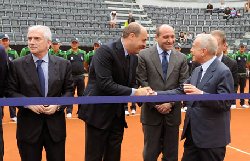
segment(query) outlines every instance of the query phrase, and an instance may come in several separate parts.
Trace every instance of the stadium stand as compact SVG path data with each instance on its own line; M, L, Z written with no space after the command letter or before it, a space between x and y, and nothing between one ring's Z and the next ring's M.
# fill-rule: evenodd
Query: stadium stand
M14 40L10 41L12 45L24 45L28 44L22 40L26 40L27 29L29 25L45 25L49 26L54 34L60 37L63 45L68 45L68 39L73 36L78 36L86 46L91 46L96 39L98 39L105 43L120 36L124 23L128 17L128 13L132 12L134 18L149 30L149 38L148 45L154 44L154 33L156 26L165 23L172 25L175 29L177 37L180 31L192 33L194 36L204 31L209 32L216 29L220 29L225 31L229 40L230 45L234 44L236 40L240 41L245 39L245 33L250 31L250 26L249 21L250 17L250 13L245 13L243 7L236 9L241 13L241 17L227 20L223 19L223 13L207 13L205 8L164 7L148 5L139 6L134 0L90 0L92 1L78 0L72 1L68 0L0 0L3 5L0 6L0 14L1 18L0 25L0 31L12 36ZM117 23L116 28L109 28L109 13L113 10L117 10ZM185 45L190 46L190 44L184 44L183 49ZM249 46L248 41L245 41Z

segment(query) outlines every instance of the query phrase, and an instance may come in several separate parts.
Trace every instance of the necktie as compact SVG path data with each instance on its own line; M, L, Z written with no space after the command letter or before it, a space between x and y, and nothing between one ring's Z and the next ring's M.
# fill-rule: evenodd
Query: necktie
M203 70L202 67L203 66L201 66L199 71L197 81L196 86L200 83L202 75Z
M168 54L165 50L162 54L162 67L164 80L166 80L167 71L168 67L168 63L167 56Z
M43 61L44 60L37 60L37 71L39 79L41 91L42 92L42 96L45 97L45 79L43 70L41 66Z

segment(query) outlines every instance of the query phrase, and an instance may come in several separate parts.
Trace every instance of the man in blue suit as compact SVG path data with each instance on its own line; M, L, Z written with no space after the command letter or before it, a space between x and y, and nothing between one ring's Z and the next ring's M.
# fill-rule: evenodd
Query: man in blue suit
M213 101L191 101L187 102L187 110L184 125L182 136L182 139L186 138L184 145L184 152L182 161L223 161L226 153L226 145L230 143L230 110L231 102L230 100L220 101L215 100ZM195 69L189 79L185 82L182 90L162 91L157 92L157 95L182 92L189 94L220 94L233 93L234 89L234 84L232 75L228 67L216 58L216 53L218 46L216 39L211 34L200 34L195 40L191 49L195 61L202 65ZM164 106L164 104L160 106Z

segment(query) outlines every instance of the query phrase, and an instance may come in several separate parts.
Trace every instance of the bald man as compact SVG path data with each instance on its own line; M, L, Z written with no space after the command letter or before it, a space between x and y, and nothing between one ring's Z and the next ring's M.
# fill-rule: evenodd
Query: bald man
M185 55L174 49L175 38L175 34L174 30L171 26L167 25L162 25L156 29L156 34L155 36L157 43L156 45L147 49L143 50L139 53L138 58L137 80L139 84L144 87L149 86L155 91L160 90L169 90L174 89L178 87L189 77L187 61ZM141 116L141 122L143 126L144 138L144 146L143 155L144 161L156 161L161 152L162 154L162 160L174 161L178 161L178 149L179 131L179 127L181 120L181 102L174 102L176 103L167 104L166 108L160 108L154 103L145 103L142 105Z
M87 86L84 92L84 96L118 96L141 95L147 94L149 88L145 88L135 89L135 78L137 62L137 58L136 54L142 49L146 47L147 33L146 29L138 23L134 22L127 26L123 31L122 37L116 41L102 46L98 49L92 59L89 71L89 78ZM82 105L78 114L79 118L85 121L85 134L86 138L85 147L85 161L120 161L121 147L123 137L124 129L127 125L125 119L124 103L118 103L116 104L90 104Z

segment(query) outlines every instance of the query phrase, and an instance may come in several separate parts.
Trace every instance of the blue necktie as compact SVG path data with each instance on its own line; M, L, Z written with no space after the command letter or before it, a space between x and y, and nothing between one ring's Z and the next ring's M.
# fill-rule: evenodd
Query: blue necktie
M168 66L168 62L167 57L168 53L165 51L163 51L162 56L162 67L164 80L166 80Z
M42 60L37 60L37 71L39 79L41 91L42 92L42 96L45 97L45 79L43 70L41 66L44 61Z
M201 66L199 71L197 81L196 86L200 83L202 75L203 70L202 66Z

